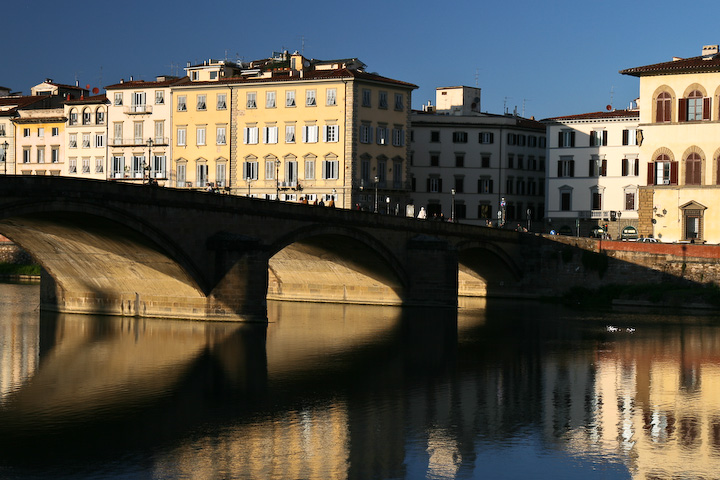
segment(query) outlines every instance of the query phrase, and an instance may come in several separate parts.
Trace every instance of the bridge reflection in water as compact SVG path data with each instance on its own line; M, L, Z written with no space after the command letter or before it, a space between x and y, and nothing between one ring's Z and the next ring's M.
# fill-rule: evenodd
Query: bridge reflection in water
M720 366L720 329L700 318L658 324L654 318L629 314L582 314L533 303L491 303L467 298L457 317L442 310L269 302L269 325L259 325L62 315L0 315L1 372L23 369L27 373L2 384L0 411L0 477L10 473L102 472L109 478L132 474L155 478L418 478L483 478L504 475L509 478L665 478L682 473L692 478L712 478L720 468ZM25 330L25 342L17 342L20 322L36 326L34 337ZM621 330L610 334L605 328L610 317Z

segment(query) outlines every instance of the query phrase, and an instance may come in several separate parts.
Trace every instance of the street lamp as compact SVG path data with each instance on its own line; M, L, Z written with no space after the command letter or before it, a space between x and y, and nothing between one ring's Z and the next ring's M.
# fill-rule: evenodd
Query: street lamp
M390 211L390 198L388 195L386 198L386 215L389 215Z
M456 213L455 203L455 199L456 189L452 188L451 191L452 200L451 205L451 222L455 222Z
M246 196L250 197L251 195L251 186L252 180L249 176L247 179L248 193L248 195Z
M336 201L336 190L334 187L332 190L332 198L334 204Z
M7 169L7 152L9 145L7 141L6 141L2 144L3 148L2 156L3 168L3 174L6 175Z
M375 196L374 209L374 213L378 213L378 189L379 177L375 175L374 179L375 183Z
M148 165L147 163L146 168L148 175L148 183L150 183L150 175L152 168L151 154L151 150L153 145L153 141L152 138L148 138L147 142L146 143L148 147Z
M276 163L276 201L279 201L279 167L281 163L279 159L276 158L275 165Z

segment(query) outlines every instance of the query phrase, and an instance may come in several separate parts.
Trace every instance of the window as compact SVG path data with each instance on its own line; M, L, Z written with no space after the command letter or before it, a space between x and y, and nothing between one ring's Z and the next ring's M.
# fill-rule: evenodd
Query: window
M575 147L575 132L571 130L563 130L558 133L558 147L562 148L565 147Z
M395 97L395 107L394 107L396 111L402 111L404 108L404 95L396 92Z
M69 125L77 125L78 123L78 113L74 109L72 110L71 111L69 117Z
M199 147L206 144L206 129L203 125L203 127L196 127L196 143Z
M95 173L103 173L104 171L104 159L99 157L98 156L95 160Z
M289 182L296 185L297 183L297 173L298 175L297 166L297 162L294 160L295 156L285 157L284 168L285 166L285 182Z
M303 143L318 143L318 135L319 129L317 125L304 125L302 132L302 139Z
M516 145L517 143L517 135L513 133L508 133L507 136L507 144L510 145Z
M134 112L144 113L148 113L148 109L146 107L146 96L145 92L134 92L132 95L132 102L131 111Z
M99 125L104 125L105 121L105 114L104 110L98 109L96 112L96 124Z
M90 125L91 121L92 115L90 110L86 108L86 109L83 110L82 119L82 124L85 125Z
M326 105L329 106L333 106L337 105L337 89L335 88L328 88L326 91Z
M90 173L90 159L88 158L83 158L82 161L82 173Z
M258 127L245 127L244 132L244 144L257 144L259 137L259 132Z
M387 144L387 140L388 128L385 126L379 126L377 127L376 136L376 143L379 145L385 145Z
M158 105L164 104L164 91L160 90L156 90L158 91L155 91L155 104L160 104Z
M656 123L671 122L671 106L672 102L671 95L667 92L663 92L659 94L656 100Z
M263 128L263 143L268 144L274 144L278 143L278 126L268 126Z
M520 146L525 146L526 144L526 136L521 134L518 134L517 137L517 144Z
M73 158L71 159L69 159L68 168L68 172L71 173L77 173L77 159Z
M703 235L703 209L699 208L701 206L694 202L691 203L682 207L684 228L683 227L684 236L683 240L691 240L702 239Z
M185 95L179 95L177 98L177 110L180 111L186 111L187 109L187 99Z
M184 164L178 164L176 170L176 187L184 187L187 185L186 178L186 164L182 163Z
M517 158L517 169L523 169L524 167L524 156L522 155L518 155Z
M132 157L132 173L131 171L132 178L143 178L144 176L145 159L144 155L138 156L137 155Z
M40 138L44 138L44 128L40 127L38 129L38 137Z
M226 184L226 163L218 163L216 166L216 187L224 187Z
M433 143L439 143L440 141L440 132L438 131L431 131L430 134L430 142Z
M392 129L392 142L393 146L404 146L405 142L405 134L404 130L400 127L397 127Z
M560 211L570 211L572 206L571 200L572 194L572 190L567 188L561 189L560 192Z
M313 90L306 90L306 106L316 106L316 90L312 89Z
M296 106L296 102L295 91L293 90L290 90L286 91L286 101L285 103L286 107L294 107Z
M532 148L538 147L537 146L537 137L533 135L529 136L528 137L528 146Z
M622 145L626 146L627 145L637 145L637 129L624 129L622 132Z
M542 149L545 149L546 147L546 138L544 137L540 137L538 140L538 147Z
M123 105L123 94L120 92L116 92L114 95L114 104L115 106L119 106Z
M387 109L388 105L388 103L387 92L383 91L379 91L379 98L378 107L382 109Z
M367 89L363 89L362 92L362 106L365 107L371 107L371 90Z
M248 180L258 180L258 161L247 161L243 163L243 180L247 181Z
M480 203L478 206L478 218L481 218L488 219L492 218L492 208L490 204L484 203Z
M250 109L254 109L257 108L256 96L256 92L248 92L246 95L246 108Z
M622 176L639 176L639 159L636 157L626 157L622 159L622 170L621 172Z
M276 92L274 91L267 91L266 94L266 108L275 108L276 106Z
M479 143L484 144L492 144L494 140L493 137L494 136L492 132L480 132L479 135Z
M372 138L373 128L368 124L361 124L360 129L360 136L359 141L364 144L368 144L372 143Z
M591 155L591 159L589 161L589 171L588 176L593 177L607 176L607 160L597 155Z
M590 142L589 146L607 146L607 130L593 130L590 134Z
M481 158L481 168L490 168L490 155L482 155Z
M76 148L77 146L77 134L70 134L68 137L68 144L69 148Z
M464 177L460 176L456 176L454 179L454 185L456 193L463 193L464 191Z
M95 134L95 142L94 146L97 148L101 148L105 146L104 135L105 134Z
M467 143L467 132L455 131L457 132L453 132L453 143Z
M202 187L206 186L209 182L208 173L208 167L207 163L197 164L196 170L196 174L197 186Z
M513 194L514 180L515 180L514 177L507 177L506 182L506 193L509 194Z
M134 144L141 145L139 144L144 144L143 135L143 122L134 122L133 128L134 130Z
M557 177L574 177L574 161L572 157L560 157L560 160L558 160L558 164Z
M602 210L602 191L594 187L591 191L591 210Z
M6 129L5 124L0 124L0 136L6 136Z
M701 177L701 173L702 163L700 155L697 153L692 153L685 159L685 185L701 185L702 180Z
M323 141L329 143L333 143L338 142L339 138L339 125L325 125L323 129Z
M45 148L43 147L38 147L37 150L37 163L45 163Z
M190 77L192 81L196 81L199 80L199 72L197 71L194 71L190 72Z
M180 146L185 146L186 144L186 128L184 127L178 127L177 130L177 145Z
M226 95L225 93L218 93L216 97L216 109L219 110L226 110L227 108Z
M431 154L430 157L430 166L436 167L439 166L439 158L440 158L439 154Z
M286 143L295 143L296 139L295 132L295 125L286 125L286 129L285 140Z
M337 159L329 160L327 159L322 161L322 179L338 179L339 173L339 163Z
M514 155L512 154L508 154L507 161L507 168L510 169L514 169Z
M402 163L399 161L393 161L393 188L398 189L403 187L402 182L403 172Z
M455 166L458 167L464 167L464 154L456 154L455 157Z
M478 179L478 193L483 194L489 194L493 193L493 182L492 178L488 177L482 177Z
M697 90L693 90L686 99L681 99L679 103L680 109L680 121L691 121L710 120L710 98L703 98L703 94Z
M198 94L197 97L197 110L200 111L204 111L207 109L206 102L206 95L202 94Z
M442 193L442 179L436 176L427 178L427 192L432 193Z
M671 161L668 155L664 154L659 154L655 161L648 164L648 185L677 185L677 162Z
M218 72L216 71L213 71L209 72L209 79L212 80L216 80L217 78Z
M157 144L163 144L167 143L164 137L164 121L162 120L156 121L154 123L155 137L154 142Z
M60 159L60 151L58 146L53 146L51 149L51 162L54 163L59 163Z
M636 209L635 204L635 191L625 191L624 193L624 197L625 201L624 204L624 209L627 210L634 210Z
M303 177L307 180L311 180L315 179L315 159L313 158L306 158L304 163L305 171L304 170L305 177Z
M216 127L216 144L219 145L225 145L226 143L226 127L224 126L218 126L220 127Z

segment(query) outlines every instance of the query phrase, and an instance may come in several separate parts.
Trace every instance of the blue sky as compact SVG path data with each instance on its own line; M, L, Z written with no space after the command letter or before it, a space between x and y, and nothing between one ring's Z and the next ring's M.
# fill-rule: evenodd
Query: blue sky
M0 85L28 94L31 86L51 77L55 82L101 87L119 82L120 78L151 79L160 74L184 73L181 67L210 58L257 60L282 49L303 51L307 57L321 59L359 57L372 72L419 85L412 95L414 109L434 99L435 87L463 85L482 87L482 110L500 114L506 108L536 119L602 110L609 104L625 109L638 94L638 79L617 74L620 69L671 60L672 56L699 56L703 45L720 43L720 34L702 26L703 12L716 12L716 4L705 0L694 3L691 8L664 1L510 0L383 1L343 2L319 0L309 2L285 1L155 0L61 4L48 0L6 1L0 14L6 39ZM698 28L680 28L691 24Z

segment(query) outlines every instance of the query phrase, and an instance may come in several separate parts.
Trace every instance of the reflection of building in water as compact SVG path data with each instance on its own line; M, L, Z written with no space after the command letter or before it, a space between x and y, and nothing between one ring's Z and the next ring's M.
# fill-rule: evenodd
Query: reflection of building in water
M546 433L555 439L565 431L570 450L577 454L624 457L634 478L666 478L681 473L692 478L716 478L720 467L720 339L714 331L699 329L684 330L681 336L644 341L635 335L611 344L612 349L600 352L595 362L594 382L592 371L575 375L559 364L549 371L545 384L545 426L560 426ZM581 412L587 412L588 418L580 419Z
M37 368L39 355L39 336L37 312L27 312L27 304L23 301L19 301L14 297L15 293L13 286L7 285L4 290L11 291L9 301L0 300L0 405L6 401L8 395L31 377Z
M275 418L259 418L255 421L238 426L229 426L226 431L215 436L203 436L172 451L168 456L158 459L155 465L155 476L166 478L249 478L318 479L347 479L349 467L349 432L347 408L341 404L331 404L300 411L287 411Z

